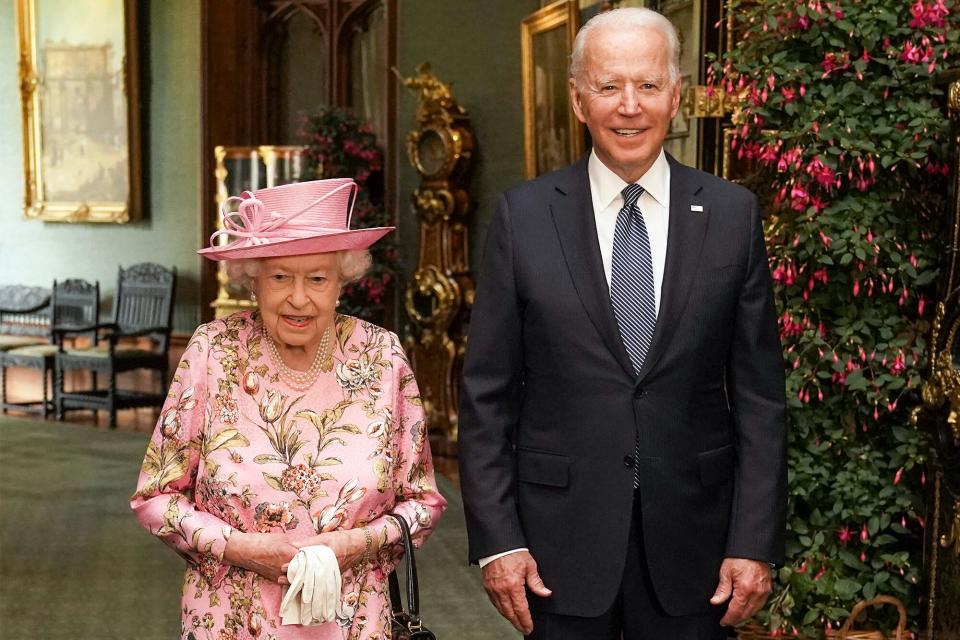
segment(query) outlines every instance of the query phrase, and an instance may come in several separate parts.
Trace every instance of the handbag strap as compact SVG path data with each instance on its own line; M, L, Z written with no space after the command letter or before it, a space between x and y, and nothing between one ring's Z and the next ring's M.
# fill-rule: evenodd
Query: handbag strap
M396 616L404 613L415 623L419 622L419 592L416 565L413 546L409 527L405 519L401 515L394 513L389 514L396 521L401 531L401 536L404 548L407 590L407 610L404 610L396 568L389 574L388 579L392 613Z

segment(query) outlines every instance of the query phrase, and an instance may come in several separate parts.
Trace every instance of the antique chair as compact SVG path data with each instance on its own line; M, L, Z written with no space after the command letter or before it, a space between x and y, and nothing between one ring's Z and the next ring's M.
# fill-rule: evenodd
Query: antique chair
M22 346L48 343L50 338L49 329L49 317L50 289L18 285L0 285L0 351Z
M8 409L15 408L27 411L38 411L45 419L53 408L48 391L48 382L53 387L52 377L59 336L53 331L54 327L69 327L95 324L98 320L99 312L99 284L77 279L70 279L62 282L54 282L49 325L47 331L49 339L43 343L15 347L5 350L0 350L0 382L0 408L5 414ZM41 369L42 389L42 401L33 401L9 402L7 398L6 377L7 369L15 367ZM87 336L91 341L96 341L96 334L91 331Z
M176 278L176 270L151 263L141 263L119 271L112 322L54 330L61 338L92 331L97 333L97 341L87 348L69 348L59 339L55 363L55 406L58 420L63 420L65 412L71 410L108 411L110 428L116 428L116 414L119 409L153 406L160 407L164 403L168 369L168 353ZM161 389L157 392L117 388L117 374L136 370L151 370L159 373ZM91 383L89 388L64 390L64 376L67 371L85 370L91 372ZM100 375L106 379L106 388L97 388ZM151 343L146 349L142 343L148 337ZM131 345L131 339L141 339Z

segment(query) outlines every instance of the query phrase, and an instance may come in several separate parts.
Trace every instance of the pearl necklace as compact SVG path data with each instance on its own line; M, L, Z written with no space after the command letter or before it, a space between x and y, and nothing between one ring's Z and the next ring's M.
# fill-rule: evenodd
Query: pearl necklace
M304 391L310 388L316 380L321 371L327 372L332 370L333 363L330 351L330 328L328 327L324 332L315 356L314 360L307 371L298 371L290 368L283 361L276 344L263 327L261 330L271 359L281 375L291 387L299 391Z

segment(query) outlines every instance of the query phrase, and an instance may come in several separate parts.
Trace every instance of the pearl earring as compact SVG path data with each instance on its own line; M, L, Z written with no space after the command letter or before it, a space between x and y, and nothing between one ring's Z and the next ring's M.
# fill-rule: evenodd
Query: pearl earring
M256 302L256 293L252 291L251 290L249 297L252 302Z

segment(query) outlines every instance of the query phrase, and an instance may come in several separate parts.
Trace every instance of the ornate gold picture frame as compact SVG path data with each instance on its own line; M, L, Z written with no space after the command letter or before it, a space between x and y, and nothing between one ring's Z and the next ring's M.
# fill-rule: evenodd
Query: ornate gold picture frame
M525 177L529 179L567 165L576 160L584 151L584 135L582 126L569 103L568 90L568 66L573 43L580 21L579 1L575 0L561 0L531 14L523 20L521 28L521 48L524 124Z
M140 218L142 211L137 4L135 0L16 0L25 182L24 217L46 221L123 223Z

